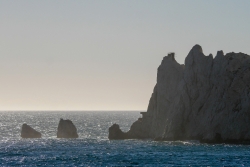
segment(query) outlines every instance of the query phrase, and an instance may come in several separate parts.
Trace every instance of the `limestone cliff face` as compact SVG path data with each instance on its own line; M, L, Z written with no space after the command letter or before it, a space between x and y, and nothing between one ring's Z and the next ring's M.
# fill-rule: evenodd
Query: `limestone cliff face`
M217 55L213 59L212 55L206 56L203 54L202 49L199 45L195 45L188 54L185 60L185 66L177 63L174 58L174 54L170 54L164 58L158 69L157 82L150 100L147 112L143 114L143 118L137 120L131 127L127 134L126 138L149 138L153 139L156 138L164 140L198 140L206 142L227 142L250 141L250 56L242 53L229 53L224 55L222 51L218 51Z

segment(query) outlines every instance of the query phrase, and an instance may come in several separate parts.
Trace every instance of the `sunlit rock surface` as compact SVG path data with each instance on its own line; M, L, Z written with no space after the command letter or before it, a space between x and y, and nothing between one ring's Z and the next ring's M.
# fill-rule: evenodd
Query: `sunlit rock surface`
M158 69L157 78L157 82L149 102L147 112L143 113L143 117L137 120L131 127L129 131L125 133L124 139L128 138L145 139L143 138L162 140L199 140L203 142L212 142L217 143L224 142L233 143L250 141L250 56L242 53L229 53L225 55L222 51L218 51L214 59L212 55L206 56L203 54L201 46L195 45L188 54L185 60L185 66L181 65L176 62L172 53L165 57Z
M23 124L22 126L21 133L21 137L24 138L41 138L41 133L37 131L28 125L27 124Z
M77 130L75 126L72 122L71 120L66 120L60 119L60 120L57 130L57 138L78 138Z

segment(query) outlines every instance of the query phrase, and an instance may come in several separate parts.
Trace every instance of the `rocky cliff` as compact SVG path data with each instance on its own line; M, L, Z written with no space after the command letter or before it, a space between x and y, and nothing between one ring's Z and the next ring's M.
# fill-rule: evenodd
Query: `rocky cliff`
M179 140L199 140L203 142L231 142L235 143L240 142L250 142L250 56L242 53L229 53L225 55L222 51L218 51L214 59L212 55L206 56L203 54L201 46L195 45L188 54L185 60L185 66L177 63L172 53L165 57L158 69L157 78L157 82L149 102L147 112L143 113L143 117L134 122L128 132L122 134L121 138L125 139L129 138L138 139ZM116 137L108 137L111 139L119 139ZM112 134L112 127L108 130Z

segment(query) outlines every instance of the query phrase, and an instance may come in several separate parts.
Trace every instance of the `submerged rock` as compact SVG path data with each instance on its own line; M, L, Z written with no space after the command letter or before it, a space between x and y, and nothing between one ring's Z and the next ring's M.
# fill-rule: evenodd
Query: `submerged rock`
M123 139L131 138L144 139L144 138L160 140L199 140L203 142L222 143L220 142L237 143L250 141L250 56L242 53L229 53L225 55L222 51L218 51L214 59L212 55L206 56L203 54L201 46L195 45L188 54L185 60L185 66L177 63L174 58L174 54L172 53L165 57L158 69L157 78L157 83L149 102L147 112L143 113L143 117L133 124L128 132L124 133L126 137Z
M57 138L78 138L77 130L75 126L72 122L71 120L66 120L60 119L60 120L57 131Z
M24 138L41 138L41 133L37 131L28 125L27 124L23 124L22 126L21 133L21 137Z

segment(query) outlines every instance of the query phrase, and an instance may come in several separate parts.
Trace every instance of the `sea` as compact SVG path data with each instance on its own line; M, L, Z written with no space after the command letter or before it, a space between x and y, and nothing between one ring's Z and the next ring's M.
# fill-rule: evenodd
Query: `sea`
M250 145L216 144L202 144L197 141L175 141L163 142L148 140L116 140L110 141L108 138L108 129L113 123L118 123L123 131L128 131L132 123L140 117L139 111L26 111L2 111L0 114L0 166L25 166L29 167L40 166L82 166L86 167L119 166L165 166L250 166ZM75 139L56 139L57 128L60 118L72 120L78 131L79 138ZM42 133L42 139L22 139L20 136L21 127L24 122Z

